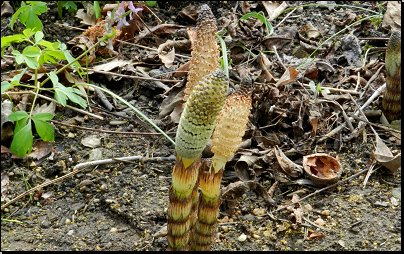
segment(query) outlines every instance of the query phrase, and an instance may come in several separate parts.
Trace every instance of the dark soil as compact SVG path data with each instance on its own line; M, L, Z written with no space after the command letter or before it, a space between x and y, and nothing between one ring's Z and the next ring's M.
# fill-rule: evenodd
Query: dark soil
M71 172L74 166L85 161L139 155L146 159L91 167L71 177L45 187L34 195L28 195L2 210L2 219L17 220L23 223L1 221L1 250L64 250L167 250L166 234L168 197L174 160L150 163L149 158L174 156L174 145L161 135L117 135L89 131L55 124L55 139L52 156L37 161L10 159L9 154L2 154L2 205L25 191L28 184L33 187ZM375 148L375 137L368 125L362 133L348 142L341 142L351 132L346 128L338 135L320 143L311 138L312 128L306 115L299 133L296 128L295 107L291 98L304 94L299 86L280 87L281 99L270 93L267 86L255 84L253 95L254 104L245 138L252 141L242 151L258 157L258 161L247 170L257 176L256 181L267 190L278 180L273 197L276 206L270 206L252 190L239 196L232 214L226 201L222 204L219 216L218 232L213 241L212 250L318 250L322 251L341 250L401 250L401 167L393 173L377 164L365 187L363 183L366 173L319 193L295 206L303 209L303 220L297 223L291 210L275 210L290 201L295 193L301 198L322 187L289 177L279 172L275 161L265 160L259 151L271 150L275 144L291 159L301 164L302 156L318 152L326 153L338 156L343 170L341 180L372 166L371 155ZM150 125L125 106L117 102L112 113L99 109L96 98L91 98L94 113L105 119L99 120L64 107L58 106L54 120L83 127L115 131L156 132ZM175 132L175 125L166 123L158 117L165 90L151 86L151 81L128 79L110 80L104 75L94 74L89 76L92 83L101 84L121 96L129 95L125 98L167 132ZM327 15L343 19L346 8L336 7L332 9L313 6L294 12L274 33L281 36L283 29L295 25L299 30L309 21L316 27L322 27L323 40L340 30L323 17ZM45 39L65 43L83 32L70 28L80 26L80 20L74 17L75 13L63 12L63 20L57 19L57 6L49 1L48 12L40 16L44 25ZM144 65L165 75L167 79L175 79L170 72L188 59L176 59L173 67L167 70L159 60L156 52L122 45L115 48L123 60L136 56L136 61L149 63ZM195 27L195 21L177 16L184 7L193 4L200 6L202 2L160 2L151 10L166 23ZM228 17L237 3L232 1L207 2L217 19ZM401 138L397 138L388 131L374 127L391 150L401 151ZM222 188L240 180L232 167L240 157L240 153L227 165L222 182ZM374 37L389 38L390 32L372 25L366 33L357 31L356 37ZM288 66L298 66L287 60L298 45L297 41L277 52ZM275 63L271 72L278 80L284 72L274 53L266 53L269 60ZM323 136L343 122L340 115L338 121L320 126L316 137ZM15 32L6 27L11 17L6 15L2 20L2 36L23 31L23 26L18 24ZM285 119L278 124L269 108L275 104L286 112ZM340 47L330 62L335 66L348 66L347 60L336 58L344 52ZM233 65L248 62L246 66L258 68L257 60L253 61L248 57L234 60ZM151 36L138 43L156 49L159 44ZM155 17L143 11L144 21L151 27L156 26ZM260 33L266 31L258 28L248 37L248 41L261 40ZM255 54L265 50L256 41L247 47ZM83 146L85 137L100 142L95 148ZM366 99L384 82L382 78L373 83ZM342 100L344 109L353 113L355 106L348 100ZM368 44L374 47L384 47L387 41L369 40ZM323 72L315 80L316 84L326 78L331 80L332 74ZM184 39L186 32L171 35L160 39ZM229 47L231 55L247 52L236 46ZM290 12L285 12L273 22L274 27ZM260 2L251 11L266 11ZM371 104L372 109L380 109L380 99ZM370 2L355 3L362 7L371 9ZM3 193L3 178L6 174L9 180ZM358 16L368 15L365 11L354 10ZM334 40L339 41L349 33L344 32ZM265 142L256 138L258 132L266 138ZM379 117L369 119L380 125ZM321 218L324 223L320 228L316 223ZM384 63L384 52L377 55ZM243 16L238 5L237 18ZM11 146L9 140L1 143L7 147ZM110 121L123 121L118 126ZM45 197L42 193L52 193L51 197ZM218 30L222 29L223 23L218 22ZM179 54L191 56L190 51ZM233 84L239 83L233 77ZM165 83L171 87L175 83ZM275 135L277 141L270 140ZM308 178L303 175L297 179Z

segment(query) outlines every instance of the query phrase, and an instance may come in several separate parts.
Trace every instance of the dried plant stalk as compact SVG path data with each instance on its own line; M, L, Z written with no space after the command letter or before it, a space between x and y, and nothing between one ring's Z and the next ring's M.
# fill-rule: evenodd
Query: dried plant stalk
M176 146L175 148L177 157L172 176L172 185L169 195L168 222L168 234L169 250L188 250L190 237L192 231L192 227L196 220L196 212L198 197L197 186L201 154L211 136L218 116L226 97L228 82L225 74L222 70L217 70L203 77L201 82L196 86L186 104L179 123L176 138Z
M384 114L389 121L399 119L401 118L401 31L394 31L391 36L387 47L385 60L386 76L386 91L385 91L382 103L382 109Z
M198 16L197 22L196 39L192 47L190 66L185 90L184 101L187 101L193 89L204 76L218 69L220 56L219 47L215 37L217 32L216 21L211 10L207 4L201 6L200 12Z

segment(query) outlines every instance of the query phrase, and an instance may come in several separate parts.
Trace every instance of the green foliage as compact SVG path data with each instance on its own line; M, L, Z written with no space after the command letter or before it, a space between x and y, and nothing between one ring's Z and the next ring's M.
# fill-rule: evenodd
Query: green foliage
M15 122L14 137L10 149L11 153L17 153L18 157L22 157L31 151L33 142L32 127L31 120L33 121L38 134L44 141L54 141L54 131L53 126L46 122L50 120L55 116L49 113L39 113L36 115L31 117L24 111L18 111L9 115L8 119Z
M229 77L229 72L228 68L230 64L231 66L231 59L229 63L227 56L227 48L225 42L222 37L218 34L215 36L219 39L222 51L222 58L220 60L222 67L228 79Z
M77 10L77 5L73 2L75 1L57 1L58 7L58 15L59 19L62 19L62 14L63 6L69 12L73 12Z
M97 19L101 17L101 9L99 3L99 1L94 1L93 10L96 16L96 20Z
M79 73L84 73L81 67L67 50L66 45L60 42L51 42L44 40L44 32L38 31L27 28L22 33L4 37L1 40L2 56L6 47L12 47L13 43L27 42L31 44L23 49L23 51L14 50L10 53L14 55L18 65L25 63L36 72L44 63L57 63L55 59L62 60L67 60L70 65L75 64ZM21 157L31 152L33 142L32 121L36 128L38 135L45 141L54 141L54 129L47 121L51 120L54 116L49 113L39 113L33 116L24 111L18 111L10 115L9 119L15 122L15 127L13 140L10 149L12 153L16 153ZM86 108L86 102L81 96L81 91L76 88L66 87L59 82L56 71L49 72L49 78L52 82L55 93L55 98L61 105L66 106L68 100L78 104L83 108ZM16 75L8 81L1 81L1 93L4 93L13 86L24 86L40 90L42 87L34 87L21 84L20 81L27 68L26 68ZM36 79L33 84L39 84ZM35 79L38 77L35 74Z
M248 13L241 17L240 20L245 20L251 17L254 17L258 19L264 23L266 27L267 33L268 34L264 37L268 37L271 36L274 30L273 27L269 21L265 16L264 12L260 11L261 12L254 12Z
M10 29L13 30L14 23L16 22L17 18L19 18L20 22L26 26L26 28L29 28L34 31L41 31L42 29L42 23L38 17L38 16L47 11L47 7L45 2L37 1L26 1L28 5L27 5L23 2L22 1L21 6L12 16L11 21L9 25Z
M148 6L150 7L154 7L157 1L145 1Z
M329 93L331 92L327 89L323 89L320 84L319 82L316 87L315 82L311 81L309 83L310 90L313 91L315 97L318 97L319 93L320 93L324 96L328 94Z

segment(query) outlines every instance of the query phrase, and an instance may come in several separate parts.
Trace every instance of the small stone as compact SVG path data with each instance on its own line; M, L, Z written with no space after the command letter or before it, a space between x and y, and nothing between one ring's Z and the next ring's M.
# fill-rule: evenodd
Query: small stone
M111 233L115 233L119 230L115 227L112 227L110 230Z
M324 220L320 218L318 218L314 223L320 226L324 226L325 224Z
M224 216L222 220L219 222L224 223L229 222L229 217L228 216Z
M400 201L401 199L401 187L399 188L394 188L392 191L392 193L393 197Z
M327 210L325 210L321 212L321 215L328 216L330 215L330 212Z
M167 191L168 189L168 187L164 187L160 188L160 191Z
M255 239L259 239L260 237L260 236L256 234L252 234L252 237Z
M346 246L344 241L343 240L339 240L338 243L341 247L345 248Z
M256 208L251 212L256 216L261 216L265 214L266 214L266 210L263 208Z
M67 225L71 224L71 220L67 218L65 221L65 225Z
M68 134L68 138L74 138L75 137L74 133L70 132Z
M247 237L244 233L242 234L238 237L238 241L242 242L246 241Z
M313 209L311 205L309 204L307 204L303 207L308 211L312 211Z
M225 233L229 232L229 227L224 225L225 226L221 226L221 228Z
M377 206L387 207L388 205L386 202L382 201L383 202L377 201L373 204Z
M264 231L263 234L264 237L270 237L271 236L271 232L269 231Z
M391 197L390 201L393 207L394 206L398 206L399 204L396 198L392 197Z
M74 231L75 230L69 230L67 234L68 235L73 235ZM67 220L66 219L66 221L67 221Z

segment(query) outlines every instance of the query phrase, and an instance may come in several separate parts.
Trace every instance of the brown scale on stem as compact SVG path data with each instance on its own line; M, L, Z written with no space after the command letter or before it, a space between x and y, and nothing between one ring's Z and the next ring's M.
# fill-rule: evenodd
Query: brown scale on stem
M384 114L389 121L396 120L401 118L401 31L396 31L392 33L392 34L388 43L385 60L386 76L386 90L383 97L382 104L382 110Z

